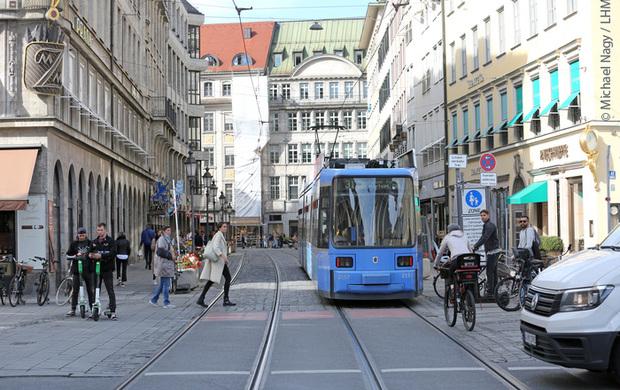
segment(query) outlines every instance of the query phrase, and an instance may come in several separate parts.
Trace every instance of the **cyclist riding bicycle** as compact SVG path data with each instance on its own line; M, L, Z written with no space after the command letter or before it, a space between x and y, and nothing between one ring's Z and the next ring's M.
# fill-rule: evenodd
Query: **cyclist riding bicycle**
M94 269L92 265L92 261L88 257L90 242L87 237L86 228L80 227L77 232L77 239L71 243L66 253L69 256L75 256L82 257L82 273L81 278L84 280L88 297L89 304L91 311L94 300L94 284L93 275ZM75 313L77 306L80 287L80 279L77 259L72 262L71 271L74 277L73 278L74 284L72 292L71 305L71 310L66 316L75 316Z
M435 258L434 267L437 271L441 268L440 261L443 255L448 251L450 252L450 259L447 261L445 266L449 265L449 275L446 281L447 285L452 284L453 275L456 270L457 266L456 262L450 261L462 254L471 253L469 240L458 224L450 224L447 228L447 234L442 241L439 249Z

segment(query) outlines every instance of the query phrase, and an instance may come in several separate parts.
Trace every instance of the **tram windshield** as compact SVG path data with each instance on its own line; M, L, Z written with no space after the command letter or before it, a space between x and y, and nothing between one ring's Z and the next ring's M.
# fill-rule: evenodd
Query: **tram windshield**
M333 220L331 236L334 247L363 246L415 246L414 213L414 197L413 180L408 177L335 177L334 182L334 195Z

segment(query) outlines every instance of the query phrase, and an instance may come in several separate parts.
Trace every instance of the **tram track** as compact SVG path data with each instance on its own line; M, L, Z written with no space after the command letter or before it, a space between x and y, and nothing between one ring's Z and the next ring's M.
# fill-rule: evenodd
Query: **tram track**
M222 296L225 292L221 291L208 305L204 310L180 331L160 350L146 362L122 382L116 389L121 390L125 389L133 383L152 365L165 353L169 350L191 330L196 326ZM245 265L245 253L241 256L240 264L235 273L232 277L231 284L235 282L239 276Z

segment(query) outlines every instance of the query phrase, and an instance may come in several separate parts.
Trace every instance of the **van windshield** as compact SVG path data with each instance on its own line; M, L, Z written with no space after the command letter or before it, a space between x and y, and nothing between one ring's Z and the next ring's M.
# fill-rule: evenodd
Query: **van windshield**
M599 247L603 247L605 246L607 247L620 246L620 224L614 228L611 232L601 243Z

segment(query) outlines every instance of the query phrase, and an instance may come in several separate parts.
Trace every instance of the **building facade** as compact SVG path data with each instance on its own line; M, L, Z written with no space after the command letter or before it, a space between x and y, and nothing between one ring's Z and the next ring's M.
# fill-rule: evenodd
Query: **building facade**
M141 229L150 218L152 182L184 179L183 161L188 151L190 108L191 72L201 70L196 48L197 40L191 38L196 26L202 23L202 16L185 1L155 2L121 1L64 1L61 8L52 8L49 1L32 0L7 3L7 7L0 10L3 64L0 77L5 86L0 107L0 151L5 161L25 161L18 177L32 177L25 185L21 195L3 194L1 246L22 261L37 254L58 259L74 237L78 227L85 226L89 237L95 237L97 222L106 222L110 236L123 231L132 242L139 243ZM10 166L4 164L4 178L12 174Z
M262 184L263 218L267 233L276 233L291 237L297 230L298 197L306 182L312 180L314 163L319 154L333 158L367 158L368 154L366 122L367 100L367 87L365 74L366 52L360 45L360 38L365 19L328 19L321 21L321 29L316 29L315 21L277 22L270 51L269 67L269 141L263 150Z

